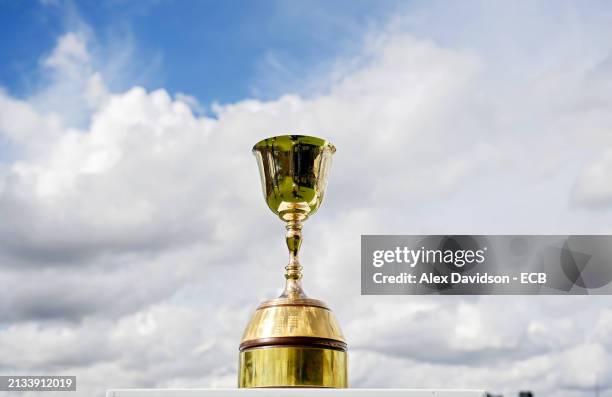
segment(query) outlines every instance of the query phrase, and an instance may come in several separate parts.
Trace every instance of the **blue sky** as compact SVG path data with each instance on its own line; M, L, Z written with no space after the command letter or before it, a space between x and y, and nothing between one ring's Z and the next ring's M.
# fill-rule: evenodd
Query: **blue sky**
M0 66L0 84L15 95L26 95L38 87L40 78L38 71L41 57L53 48L58 36L80 25L86 24L100 51L108 51L118 45L129 46L132 52L128 67L132 77L128 84L140 83L148 89L163 87L172 92L180 92L195 96L203 103L219 102L226 103L249 97L268 99L278 95L279 88L300 90L301 80L329 68L338 57L350 55L361 47L364 31L384 23L398 6L394 1L371 2L363 1L319 1L299 2L270 0L254 1L184 1L179 4L168 1L147 1L57 2L53 1L27 2L2 0L0 4L0 29L4 40L0 41L0 48L4 61ZM271 64L277 68L275 73L269 73ZM120 82L114 89L125 89Z

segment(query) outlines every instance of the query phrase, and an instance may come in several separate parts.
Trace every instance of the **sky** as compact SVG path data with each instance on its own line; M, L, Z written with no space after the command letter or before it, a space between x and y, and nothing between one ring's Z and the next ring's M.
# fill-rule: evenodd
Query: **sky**
M272 99L288 89L303 90L300 80L309 75L328 70L336 57L357 53L363 26L379 25L400 6L391 1L374 4L362 1L313 2L287 2L268 0L253 2L232 1L226 2L202 1L189 2L188 6L178 6L172 1L117 1L63 3L52 1L33 3L3 1L3 12L0 20L13 39L0 42L0 51L11 61L2 67L0 76L5 86L20 95L39 87L39 59L53 47L58 36L72 30L88 31L89 50L104 58L99 66L107 75L105 80L117 90L125 90L138 83L148 89L163 88L171 92L189 93L205 103L219 102L223 103L234 102L249 97ZM120 66L120 75L115 74Z
M1 0L0 5L0 55L0 369L3 374L76 374L80 396L102 396L108 387L235 387L239 336L258 302L280 294L286 257L282 223L265 207L251 146L260 139L289 132L323 136L337 146L323 208L305 225L302 258L306 293L329 303L340 321L350 349L351 387L471 388L512 396L528 388L537 396L562 397L612 396L612 299L606 296L380 296L360 296L360 234L608 234L612 233L612 6L607 2L478 2L327 2L319 1L195 2L24 2Z

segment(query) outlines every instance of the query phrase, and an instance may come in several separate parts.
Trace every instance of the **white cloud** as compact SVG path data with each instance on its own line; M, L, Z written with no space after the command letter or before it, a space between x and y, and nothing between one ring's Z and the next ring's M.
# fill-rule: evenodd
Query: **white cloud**
M78 66L90 63L90 56L87 50L85 41L79 34L70 32L60 38L55 48L49 56L44 60L43 64L52 69L70 76L74 78L78 78L82 77L82 72Z
M599 157L590 161L579 175L574 186L573 197L576 203L583 206L598 207L609 207L612 202L612 185L609 178L612 174L612 150L607 149Z
M51 112L55 114L70 126L75 127L87 124L87 116L102 104L108 94L103 82L100 72L95 70L91 55L87 47L87 34L83 32L72 32L60 37L53 51L42 60L42 66L47 69L48 82L45 88L36 93L28 100L37 110L43 113Z
M201 115L194 97L134 87L121 93L108 90L82 34L68 33L42 63L50 75L49 84L31 98L19 99L0 92L0 134L15 150L0 170L0 258L7 287L0 290L0 315L6 326L0 329L0 365L9 372L56 370L78 375L81 395L101 395L104 387L169 386L234 386L238 339L253 306L281 286L284 255L281 225L264 206L250 149L258 139L287 131L326 136L338 146L324 209L305 226L304 262L306 291L333 304L351 345L351 374L353 386L484 387L509 393L523 386L551 396L586 396L595 375L604 378L610 374L609 301L606 297L529 298L501 297L359 297L359 234L372 233L591 233L611 231L608 211L578 211L570 203L608 206L609 136L612 121L603 113L612 103L612 95L606 90L589 90L610 81L598 57L589 69L566 61L561 67L497 82L490 79L500 65L488 53L445 46L394 29L371 38L359 57L339 66L325 94L309 97L288 94L272 101L247 100L213 107L216 118Z

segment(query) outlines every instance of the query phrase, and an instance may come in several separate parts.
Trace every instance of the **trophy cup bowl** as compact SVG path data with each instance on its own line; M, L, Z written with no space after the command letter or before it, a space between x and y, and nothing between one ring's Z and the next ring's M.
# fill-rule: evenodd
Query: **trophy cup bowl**
M265 139L256 144L253 148L253 152L257 158L265 200L271 210L286 222L295 219L304 220L317 211L322 202L327 182L328 171L335 148L332 144L322 139L308 136L294 135L287 135Z
M259 305L244 332L240 345L238 385L242 388L265 387L322 387L347 388L347 345L334 315L324 302L306 297L301 285L302 271L298 256L302 241L302 223L318 210L323 200L331 158L336 148L324 139L300 135L287 135L269 138L259 142L252 148L258 163L265 200L269 208L285 222L286 242L289 252L289 260L285 270L285 289L279 297L265 301Z

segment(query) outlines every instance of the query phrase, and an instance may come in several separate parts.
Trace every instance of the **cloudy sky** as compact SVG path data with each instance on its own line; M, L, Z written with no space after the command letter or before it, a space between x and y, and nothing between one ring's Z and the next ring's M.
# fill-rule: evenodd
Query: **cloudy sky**
M337 145L325 206L306 224L302 257L306 292L329 303L339 318L350 347L350 379L352 387L479 388L510 396L525 388L545 397L567 397L612 396L612 298L601 296L460 297L360 296L360 234L577 234L612 233L612 5L608 2L471 2L314 1L202 2L88 2L84 4L50 0L38 2L0 1L0 189L0 374L65 374L78 376L79 396L100 396L110 387L232 387L236 384L237 350L243 327L259 301L279 294L286 257L282 225L264 205L251 146L261 138L290 132L324 136Z

